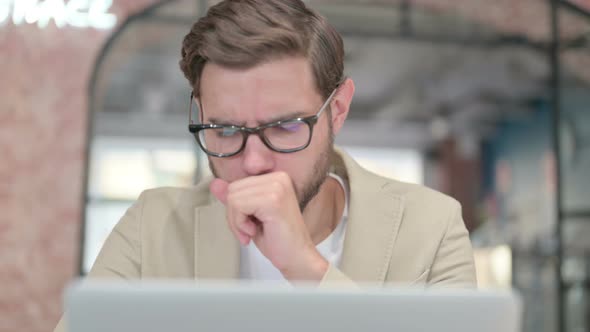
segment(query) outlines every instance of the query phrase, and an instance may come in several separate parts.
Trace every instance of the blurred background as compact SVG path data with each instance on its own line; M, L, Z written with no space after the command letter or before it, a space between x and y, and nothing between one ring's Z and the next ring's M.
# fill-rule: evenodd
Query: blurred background
M357 90L347 124L335 141L369 169L389 177L430 186L451 195L462 203L463 215L474 245L480 288L516 288L525 302L523 331L590 331L590 30L590 0L332 0L308 0L309 4L327 17L345 37L346 73L356 82ZM0 4L0 331L27 332L52 330L61 313L61 292L68 281L88 271L109 231L142 190L158 186L189 186L209 174L206 159L187 131L187 111L190 88L178 68L181 41L194 21L215 1L98 0L68 1L5 0Z

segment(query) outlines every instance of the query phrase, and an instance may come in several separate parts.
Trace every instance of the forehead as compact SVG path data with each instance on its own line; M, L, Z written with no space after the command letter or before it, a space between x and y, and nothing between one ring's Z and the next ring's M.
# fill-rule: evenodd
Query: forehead
M263 121L274 116L281 116L277 112L311 111L322 101L317 89L309 62L304 57L287 57L262 63L254 67L246 69L237 69L224 67L213 63L206 64L201 75L200 96L205 118L213 117L228 120L241 120L245 122Z

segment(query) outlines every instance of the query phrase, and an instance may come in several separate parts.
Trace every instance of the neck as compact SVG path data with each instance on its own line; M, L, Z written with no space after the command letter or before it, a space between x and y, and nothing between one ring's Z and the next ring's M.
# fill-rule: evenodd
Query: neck
M328 176L320 188L318 193L308 204L303 213L303 217L313 242L317 245L329 236L334 230L342 218L342 213L345 202L345 195L342 187L339 182L332 177Z

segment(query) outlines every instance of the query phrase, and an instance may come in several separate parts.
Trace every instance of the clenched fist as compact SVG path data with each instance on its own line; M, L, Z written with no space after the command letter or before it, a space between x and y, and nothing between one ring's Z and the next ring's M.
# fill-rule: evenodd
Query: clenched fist
M242 245L248 245L252 240L257 247L288 280L320 281L328 268L328 263L316 249L303 218L292 182L288 174L283 172L275 172L262 175L249 177L229 183L217 178L211 182L210 189L213 195L225 205L227 220L230 228Z

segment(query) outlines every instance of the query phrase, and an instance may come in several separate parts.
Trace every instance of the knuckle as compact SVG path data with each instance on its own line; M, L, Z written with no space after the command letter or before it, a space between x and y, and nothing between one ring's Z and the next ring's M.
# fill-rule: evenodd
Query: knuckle
M290 182L290 178L288 174L286 172L280 171L282 172L278 172L277 177L283 185L288 184Z
M247 220L246 218L240 218L236 220L236 224L241 228L246 224Z
M229 193L228 194L226 200L228 204L229 205L233 205L233 204L235 200L235 194L234 196L231 192Z
M270 203L274 205L280 203L281 199L281 195L279 193L275 192L271 192L268 196L267 198L269 202Z
M271 183L272 191L274 193L278 193L282 192L283 188L283 184L280 181L276 180Z

